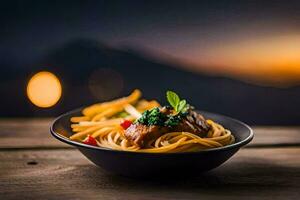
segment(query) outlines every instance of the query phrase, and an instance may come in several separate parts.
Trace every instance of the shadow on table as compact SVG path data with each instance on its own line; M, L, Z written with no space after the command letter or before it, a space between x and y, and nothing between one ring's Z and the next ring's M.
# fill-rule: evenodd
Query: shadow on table
M300 169L292 165L286 165L277 164L267 159L260 159L256 158L255 162L239 161L233 160L216 169L206 173L184 178L178 178L180 174L184 174L184 171L179 171L172 177L167 178L163 177L157 177L140 179L136 179L109 174L97 166L85 162L79 165L75 166L69 163L68 165L56 165L57 167L48 169L51 173L49 177L41 177L38 173L35 179L30 179L36 183L29 183L25 178L23 182L32 186L31 194L23 193L24 197L32 197L32 195L43 198L48 197L54 194L59 199L89 199L187 199L194 199L200 197L204 197L207 199L215 199L215 197L222 197L222 199L239 199L242 197L247 197L247 199L255 199L259 198L264 199L271 196L275 199L283 199L287 196L295 196L299 195L298 187L300 176ZM34 166L39 168L39 165ZM47 168L41 171L47 170ZM35 177L33 173L32 177Z
M256 159L256 164L246 163L243 165L233 163L228 165L227 164L209 172L201 174L195 174L194 176L184 177L185 171L174 172L173 176L169 177L163 177L141 178L136 179L110 174L95 166L91 167L90 174L92 170L93 177L101 177L101 182L106 181L117 187L126 189L151 187L152 188L156 187L161 188L165 187L167 188L171 187L181 189L193 189L217 186L218 188L239 187L249 186L258 187L276 186L281 187L287 187L297 185L300 177L300 169L296 167L290 166L291 167L283 166L278 164L270 163L263 159L259 160ZM92 180L96 182L98 180Z

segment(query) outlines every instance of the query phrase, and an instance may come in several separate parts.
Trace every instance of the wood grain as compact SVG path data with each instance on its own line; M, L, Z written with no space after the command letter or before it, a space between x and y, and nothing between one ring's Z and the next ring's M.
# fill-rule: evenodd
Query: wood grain
M53 138L49 131L49 128L53 120L52 118L46 118L42 119L0 119L0 148L58 148L56 147L63 148L71 148L71 146L65 144Z
M36 150L0 151L0 199L198 199L202 198L207 199L221 199L225 200L244 199L299 199L300 191L300 148L288 148L262 149L249 148L243 149L234 157L222 166L208 173L193 178L183 179L176 179L176 174L174 174L174 180L138 180L115 176L107 173L92 164L86 159L76 150L71 149L57 150Z
M220 167L208 173L185 179L176 179L176 173L173 180L138 180L112 175L93 165L76 150L54 139L49 132L49 127L52 119L46 118L44 119L0 119L0 199L201 199L220 199L225 200L244 199L299 199L300 193L300 127L254 127L255 138L249 146L239 151L237 155Z
M49 127L53 119L46 118L44 119L0 119L0 148L73 148L53 138L49 132ZM300 145L300 127L253 127L255 135L254 139L249 145L249 147L266 146L287 146Z
M271 145L282 146L296 145L300 146L300 127L286 127L266 126L258 126L253 128L255 136L250 146L256 147L257 146Z

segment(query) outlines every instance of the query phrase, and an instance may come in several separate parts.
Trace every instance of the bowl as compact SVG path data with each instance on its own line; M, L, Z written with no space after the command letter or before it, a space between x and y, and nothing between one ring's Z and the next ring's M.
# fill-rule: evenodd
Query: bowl
M236 141L232 144L227 146L204 150L197 152L167 153L150 153L132 152L115 150L87 145L82 143L70 140L68 137L73 134L70 127L71 123L69 118L81 115L81 108L62 115L57 118L50 127L51 134L57 139L70 145L74 146L93 163L112 173L132 177L145 177L180 176L197 175L220 166L222 164L235 154L239 149L250 142L253 138L253 131L248 125L235 119L221 115L203 111L198 111L206 118L211 119L221 124L226 128L230 130L235 137Z

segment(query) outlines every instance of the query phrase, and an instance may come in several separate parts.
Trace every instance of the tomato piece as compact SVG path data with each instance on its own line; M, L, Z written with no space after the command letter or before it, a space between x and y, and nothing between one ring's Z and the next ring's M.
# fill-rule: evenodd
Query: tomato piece
M89 135L83 140L84 145L85 144L86 144L94 146L98 146L96 139Z
M132 122L129 120L124 120L120 125L122 126L124 130L125 130L132 125Z

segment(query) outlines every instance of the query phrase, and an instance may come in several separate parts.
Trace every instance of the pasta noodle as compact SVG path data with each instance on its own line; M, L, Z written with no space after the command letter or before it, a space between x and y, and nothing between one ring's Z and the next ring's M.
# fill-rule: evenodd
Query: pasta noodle
M141 93L139 90L134 90L129 96L108 102L100 103L93 105L82 110L82 116L71 117L70 121L72 122L71 127L74 133L69 139L81 142L89 135L96 139L98 147L102 147L116 150L155 153L164 153L187 152L200 151L204 149L216 148L228 145L234 143L234 137L229 130L226 129L221 125L211 120L205 120L210 125L210 129L204 138L189 132L168 132L153 140L149 140L143 147L134 144L127 139L124 134L125 131L120 124L125 120L129 120L133 121L140 117L144 111L160 106L160 104L156 101L139 100Z

